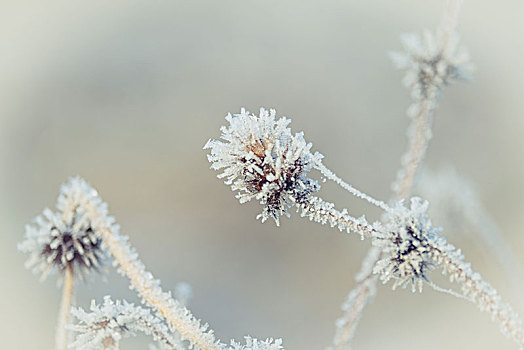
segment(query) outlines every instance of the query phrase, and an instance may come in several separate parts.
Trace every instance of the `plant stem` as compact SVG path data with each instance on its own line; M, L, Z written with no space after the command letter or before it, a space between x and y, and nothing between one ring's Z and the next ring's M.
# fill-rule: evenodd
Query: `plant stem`
M363 199L387 212L390 208L387 204L368 195L358 190L349 184L344 181L322 163L318 162L315 166L325 177L333 181L353 195L359 198Z
M394 196L397 200L405 199L409 194L413 186L414 181L422 161L425 156L431 136L431 119L434 109L432 106L434 102L424 98L420 103L419 108L419 112L413 121L412 127L412 135L410 135L410 143L408 151L405 156L406 157L403 163L403 167L401 171L401 176L398 180Z
M425 156L432 135L431 130L432 119L437 103L436 98L437 94L433 91L418 102L418 113L412 120L409 131L409 144L408 149L403 159L401 168L394 186L395 191L393 196L397 201L408 197L413 187L414 182L421 163ZM348 294L348 301L344 308L344 314L340 320L332 346L337 350L348 348L359 324L362 313L373 297L375 293L378 278L373 272L373 268L383 255L376 247L371 247L363 263L356 287ZM456 25L457 18L462 0L448 0L441 27L443 31L439 44L441 51L445 48L450 36Z
M100 227L101 234L108 249L120 267L120 272L129 278L131 287L136 290L143 300L143 302L155 309L166 321L170 328L179 332L183 339L187 339L195 348L203 350L222 350L226 346L214 337L213 331L207 329L207 325L202 325L200 321L193 316L190 311L172 298L170 294L163 291L160 286L160 281L155 279L151 273L145 270L145 266L141 263L135 250L131 247L127 241L127 237L121 235L106 227Z
M370 275L360 282L351 292L348 296L347 301L342 308L346 311L343 316L337 322L338 325L336 334L333 341L333 348L336 350L344 350L349 344L355 333L364 309L375 293L376 285L376 276Z
M465 261L461 253L452 245L445 243L440 245L437 243L432 246L432 253L436 262L443 267L444 271L449 274L451 280L455 280L460 285L462 293L459 297L462 297L477 305L481 311L485 311L491 314L493 320L496 320L499 324L501 332L507 337L515 341L522 350L524 347L524 330L521 318L508 303L503 302L496 289L483 279L480 274L472 270L471 265Z
M64 273L64 282L61 303L58 316L58 320L57 324L55 341L57 350L66 350L68 345L68 332L66 328L65 328L69 321L70 312L69 311L72 303L73 289L74 283L73 268L71 264L68 264Z
M193 348L204 350L218 350L225 349L226 345L220 342L214 335L213 331L209 329L207 324L203 324L193 316L191 312L174 299L171 294L163 291L158 280L149 272L145 268L144 264L139 259L136 250L129 244L127 236L120 234L118 225L114 224L114 219L107 216L107 207L95 191L88 186L84 191L80 191L74 194L74 200L85 212L92 224L94 229L100 234L104 242L105 247L113 257L119 267L118 272L130 279L130 287L136 291L142 299L142 303L149 305L164 319L172 331L177 331L181 336L182 340L188 340ZM68 201L64 200L63 206L68 207L73 200L72 196ZM58 348L62 350L66 348Z

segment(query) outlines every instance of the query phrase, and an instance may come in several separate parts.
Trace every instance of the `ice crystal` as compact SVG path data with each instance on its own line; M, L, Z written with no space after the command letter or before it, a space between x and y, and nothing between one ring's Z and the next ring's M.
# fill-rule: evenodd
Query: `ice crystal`
M246 344L245 345L238 343L234 341L231 342L231 347L227 350L279 350L283 349L282 344L282 339L277 339L275 340L271 338L263 341L247 336L246 335L245 340Z
M258 116L254 115L242 108L240 114L229 115L225 118L229 123L229 127L221 127L223 141L215 140L209 140L203 149L211 149L207 159L212 163L211 168L224 171L217 177L225 179L225 183L231 186L233 191L238 191L237 197L242 204L256 198L263 206L263 212L257 217L264 221L272 217L278 226L280 215L289 215L287 210L294 205L305 201L309 195L319 189L318 182L307 177L308 173L322 157L319 153L311 153L311 143L306 143L302 133L292 134L289 126L290 120L284 117L276 120L276 111L272 109L268 111L262 108Z
M44 280L54 269L62 272L68 267L72 268L74 272L81 276L93 270L100 270L106 255L102 247L102 239L94 223L90 219L80 198L89 197L103 214L99 219L104 220L111 224L113 219L107 216L106 204L101 201L96 191L89 186L83 179L78 177L70 179L68 183L63 185L57 203L58 212L54 212L49 209L45 209L42 214L34 219L34 224L26 226L25 240L19 244L19 248L22 252L29 253L30 257L26 264L30 268L36 273L41 273Z
M74 342L70 345L70 349L85 350L110 349L118 349L119 342L123 338L136 335L139 331L147 335L152 335L154 339L162 343L162 347L166 349L180 349L181 347L176 345L177 341L172 337L167 326L158 318L151 314L150 310L136 306L131 303L111 300L110 296L106 296L102 305L97 305L93 299L89 313L80 308L73 308L72 313L79 322L69 327L78 334Z
M441 229L433 226L427 214L428 202L422 202L420 198L411 198L411 206L406 208L400 200L391 211L386 213L383 225L379 223L375 224L377 232L373 244L381 248L385 257L377 262L374 268L374 272L380 274L380 279L385 283L392 279L394 280L393 288L400 286L404 287L410 283L414 292L418 286L421 291L423 282L428 280L427 273L434 267L433 258L433 245L440 240L444 239L438 235Z

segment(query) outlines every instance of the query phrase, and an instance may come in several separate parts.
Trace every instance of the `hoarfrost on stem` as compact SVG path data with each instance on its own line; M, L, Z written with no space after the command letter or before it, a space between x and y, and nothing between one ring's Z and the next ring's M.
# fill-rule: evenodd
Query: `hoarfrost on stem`
M246 345L238 343L234 341L231 342L231 347L227 350L283 350L282 343L282 339L275 339L270 338L263 341L246 335L245 340Z
M74 341L68 348L80 350L118 349L120 340L126 337L134 336L138 333L143 333L147 335L152 335L154 339L162 343L164 348L169 349L183 349L182 344L178 345L178 341L171 335L169 329L162 320L151 314L150 310L135 305L126 301L113 301L110 296L105 296L104 301L102 305L97 305L93 299L89 313L80 308L72 308L71 313L79 321L75 324L68 327L78 333Z

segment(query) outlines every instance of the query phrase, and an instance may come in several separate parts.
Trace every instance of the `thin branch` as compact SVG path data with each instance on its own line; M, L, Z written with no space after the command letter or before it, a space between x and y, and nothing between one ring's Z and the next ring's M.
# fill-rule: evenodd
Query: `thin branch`
M341 211L335 209L334 204L323 200L321 197L309 196L301 203L296 203L297 209L301 211L301 215L321 224L328 224L332 227L337 227L340 231L353 232L359 234L363 240L363 238L371 238L375 232L373 226L368 223L364 217L355 218L348 214L346 208Z
M145 266L138 260L137 254L127 241L127 237L123 236L112 230L108 229L101 229L103 238L115 260L120 266L120 272L127 276L130 280L132 289L136 290L146 304L153 308L166 320L172 331L177 331L181 336L182 340L188 340L193 348L204 350L226 350L228 347L214 336L213 330L208 329L208 324L203 324L191 314L191 312L177 301L172 298L170 293L163 292L160 286L160 281L155 279L151 273L145 270ZM243 347L239 345L238 349L282 350L281 340L266 339L266 341L260 341L246 337L249 346L248 338L252 343L252 347Z
M72 301L74 282L73 269L70 263L64 271L63 290L61 302L58 317L55 340L57 350L66 350L68 345L68 332L65 326L69 323L70 313L69 309L71 308Z
M397 178L393 186L395 199L399 200L407 197L412 190L415 178L427 151L428 145L432 135L431 131L432 117L437 106L438 92L442 86L433 86L425 86L426 91L410 110L408 114L416 112L408 131L409 141L408 150L402 158L402 166L398 173ZM337 330L332 345L338 350L350 347L350 343L355 333L365 308L371 301L375 293L378 277L374 275L373 268L384 256L376 247L371 247L363 263L356 287L348 294L348 300L343 307L344 313L341 319L345 321L337 326ZM441 33L437 51L442 52L450 46L450 39L455 29L462 0L450 0L447 4L440 28ZM447 83L445 78L442 83Z
M155 340L162 344L164 349L181 350L186 348L176 336L169 329L163 320L152 314L150 309L137 306L128 302L119 300L113 301L109 296L105 296L103 304L97 305L93 299L89 312L84 311L82 308L72 308L71 313L78 320L67 328L77 333L75 341L69 346L73 349L81 350L100 349L118 349L121 339L131 336L135 336L139 332L147 335L151 335Z
M384 210L385 211L389 211L389 206L385 203L370 196L360 191L344 181L322 163L318 162L314 167L320 171L324 176L330 180L334 181L336 183L344 189L353 195L359 198L363 199L372 204Z
M82 207L95 229L101 235L104 245L120 267L119 272L129 278L131 286L142 298L142 302L148 305L155 310L164 318L172 330L179 332L182 338L187 340L195 347L202 350L221 350L227 346L216 339L212 330L208 330L208 324L203 324L191 314L189 310L184 307L169 294L163 291L158 280L149 272L145 268L134 248L129 244L127 236L119 234L119 226L114 223L114 218L107 216L107 207L94 189L86 186L86 189L75 194L78 205Z
M419 112L413 122L410 133L410 142L408 150L403 161L403 165L395 192L395 198L399 200L407 197L410 192L421 163L426 153L431 135L431 118L434 108L433 103L426 99L420 101Z
M105 243L118 264L122 273L129 278L131 285L143 299L145 303L149 305L165 318L170 327L180 333L183 339L186 339L198 349L207 350L220 350L225 348L225 345L215 338L213 331L209 330L207 324L202 325L200 321L193 316L190 311L173 299L170 294L163 291L160 286L160 282L149 272L145 270L145 266L138 260L137 254L127 241L127 237L118 234L107 228L100 230Z
M456 248L449 244L436 245L432 246L432 252L434 256L434 260L442 266L445 272L449 274L450 280L454 280L460 285L464 298L477 305L481 311L485 311L491 314L493 319L498 321L502 333L513 340L522 348L524 348L524 331L522 321L519 316L512 308L509 304L504 303L496 290L482 278L480 274L472 270L470 264L465 262L462 254Z

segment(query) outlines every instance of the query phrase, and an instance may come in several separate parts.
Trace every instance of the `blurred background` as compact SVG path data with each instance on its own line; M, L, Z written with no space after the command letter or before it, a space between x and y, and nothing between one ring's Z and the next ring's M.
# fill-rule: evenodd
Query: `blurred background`
M64 1L26 2L3 0L0 4L0 230L0 341L5 349L52 349L60 292L54 275L41 284L24 266L25 257L15 246L23 239L24 227L47 206L53 209L60 185L73 175L81 175L97 188L146 264L168 290L181 280L193 286L192 312L210 325L224 342L246 336L283 338L286 349L322 349L332 341L335 320L371 243L304 220L297 215L282 220L281 227L254 220L261 207L255 203L242 205L209 167L203 146L209 138L218 138L226 114L244 107L256 113L261 106L277 108L278 114L292 118L292 130L303 131L315 150L325 154L325 164L358 188L381 199L387 199L406 144L408 94L400 83L402 74L394 70L386 52L400 49L399 34L437 27L444 1L389 0L265 1L100 1L78 2ZM459 30L477 68L473 84L458 83L446 90L436 117L426 165L433 170L450 164L477 187L480 197L520 259L524 251L524 98L524 21L524 2L519 0L465 1L459 20ZM421 295L380 285L377 297L365 313L353 344L355 349L516 349L515 345L500 334L497 324L473 305L426 288ZM522 313L524 304L494 259L467 238L450 233L450 240L463 248L468 260ZM138 302L124 278L111 272L106 283L100 278L77 286L76 303L84 307L106 295ZM322 196L358 216L364 213L371 220L378 219L381 213L330 184L323 185ZM122 342L122 349L145 349L149 339L135 338ZM524 279L515 269L514 279Z

